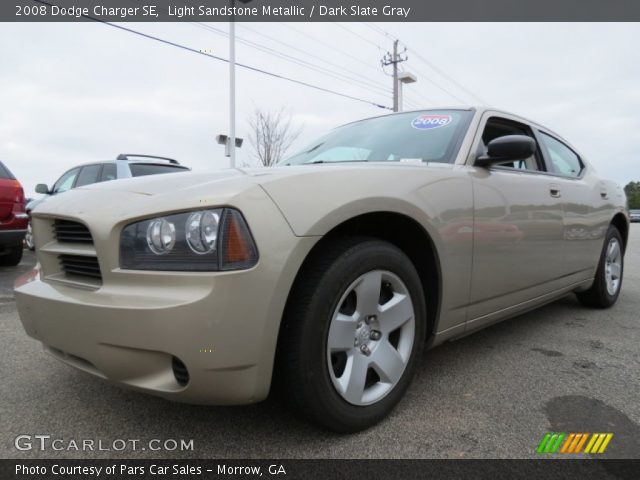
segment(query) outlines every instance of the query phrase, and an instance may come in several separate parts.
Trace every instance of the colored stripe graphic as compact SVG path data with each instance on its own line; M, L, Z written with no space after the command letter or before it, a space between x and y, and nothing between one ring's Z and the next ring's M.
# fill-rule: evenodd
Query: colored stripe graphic
M613 433L567 433L552 432L545 434L535 451L539 454L552 454L556 453L567 454L580 454L586 442L584 453L595 454L599 454L604 453L613 436Z
M576 447L573 453L580 453L581 450L586 441L589 436L589 434L587 433L583 433L580 441Z
M613 433L594 433L591 438L585 449L585 453L595 454L599 454L604 453L607 447L613 436Z
M576 434L572 433L570 433L563 445L561 451L560 449L560 453L567 453L567 451L570 446L574 441L575 437L576 439Z
M539 445L537 449L537 453L554 453L557 451L566 435L565 433L549 433L544 436Z
M547 443L551 436L551 433L547 433L543 438L539 444L537 450L536 450L538 454L544 453L544 449Z
M581 451L582 447L587 439L589 435L588 433L571 433L568 437L559 453L577 454Z

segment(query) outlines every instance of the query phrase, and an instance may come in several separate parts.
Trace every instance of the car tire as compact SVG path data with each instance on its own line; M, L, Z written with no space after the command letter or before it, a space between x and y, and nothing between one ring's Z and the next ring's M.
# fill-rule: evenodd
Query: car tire
M587 290L576 294L579 301L586 306L596 308L608 308L615 304L619 295L622 284L624 267L624 246L621 234L615 226L611 225L608 229L596 272L594 281L591 287Z
M35 245L33 237L33 235L31 222L30 219L27 228L27 232L24 239L25 245L30 251L34 251L35 249Z
M305 264L291 292L282 325L279 347L278 370L281 374L280 387L298 410L323 427L338 432L354 432L368 428L383 419L401 399L409 386L424 345L426 330L426 308L423 289L418 273L409 258L394 245L375 239L350 237L331 241L316 251Z
M21 262L23 254L23 247L22 243L12 247L7 248L4 254L0 255L0 266L16 266Z

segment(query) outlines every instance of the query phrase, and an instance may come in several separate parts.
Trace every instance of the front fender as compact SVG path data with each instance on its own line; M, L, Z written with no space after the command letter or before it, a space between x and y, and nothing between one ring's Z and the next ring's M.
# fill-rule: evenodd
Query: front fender
M437 323L439 332L464 324L466 317L466 306L469 300L469 280L471 273L473 233L473 196L471 179L463 168L431 168L424 166L408 167L397 167L358 169L344 168L280 178L261 184L265 190L274 201L297 236L323 236L346 221L361 215L380 212L401 214L416 221L430 236L441 264L442 290L441 316Z

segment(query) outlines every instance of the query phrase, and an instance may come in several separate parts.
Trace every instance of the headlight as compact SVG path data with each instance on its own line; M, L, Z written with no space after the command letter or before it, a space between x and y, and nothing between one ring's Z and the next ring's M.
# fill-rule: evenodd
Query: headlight
M174 224L162 218L150 221L147 229L146 240L150 250L154 253L160 255L170 252L174 246L176 237Z
M229 208L221 208L174 214L145 220L127 225L122 231L120 243L120 261L122 269L181 271L211 271L245 269L254 266L258 259L258 252L246 222L239 211Z
M189 246L196 254L204 254L209 253L215 250L220 216L217 211L199 211L191 214L187 220L186 229L186 239Z

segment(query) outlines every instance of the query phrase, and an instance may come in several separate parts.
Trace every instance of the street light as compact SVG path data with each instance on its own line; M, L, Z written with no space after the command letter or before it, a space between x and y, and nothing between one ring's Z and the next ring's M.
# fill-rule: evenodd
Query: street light
M399 111L403 111L403 85L417 82L417 78L414 74L407 72L403 72L398 75L399 87L399 102L398 100Z
M225 156L230 157L231 147L231 142L229 136L222 134L218 134L216 138L217 143L225 146ZM235 148L241 148L244 139L236 137L233 143Z
M232 15L231 16L229 40L230 39L229 61L230 73L230 124L229 147L230 167L234 169L236 164L235 159L236 138L235 133L235 16L234 12L235 8L235 0L231 0ZM239 0L241 3L246 4L252 0Z

